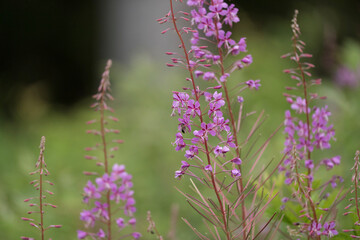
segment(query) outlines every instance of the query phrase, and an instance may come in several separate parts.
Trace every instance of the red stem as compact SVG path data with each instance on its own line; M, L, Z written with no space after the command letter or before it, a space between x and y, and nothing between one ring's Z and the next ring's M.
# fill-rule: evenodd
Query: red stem
M43 172L43 149L41 149L40 158L40 180L39 178L40 184L39 188L40 196L40 202L39 204L40 210L41 234L41 239L44 240L45 236L44 237L45 228L44 230L44 225L43 214L44 216L43 209L43 203L42 199L43 191L43 182L42 178Z
M311 139L310 136L310 131L311 133L310 126L310 118L308 108L309 108L307 88L305 76L299 57L297 55L296 61L298 65L299 70L301 74L301 77L303 88L305 103L305 108L306 118L308 129L308 133L307 140L309 144ZM309 178L307 180L308 193L304 196L308 198L308 199L312 209L314 219L317 224L319 222L318 221L315 207L311 198L311 184ZM296 46L297 42L297 38L293 36L293 45L295 57L297 54ZM307 156L310 161L311 158L311 153L309 149L307 147ZM308 177L312 175L312 169L308 168Z
M226 84L226 82L223 82L223 86L226 98L226 100L230 117L231 124L236 147L236 154L239 159L241 155L241 151L239 148L237 134L235 120L232 110L231 103L229 95ZM225 75L223 55L222 49L218 47L219 57L220 55L220 61L221 75ZM246 211L244 202L243 200L241 204L242 208L242 214L243 228L247 227L246 226ZM242 175L237 183L240 193L238 194L242 194L244 190L243 187L243 182ZM215 31L216 35L217 45L217 47L219 43L218 30L219 32L217 25L218 20L216 18L215 23ZM243 237L245 240L246 236L246 231L243 231ZM241 174L243 173L242 172L241 167L239 164L238 168ZM211 0L211 4L213 4L213 0Z
M173 8L173 4L172 0L170 0L170 5L172 21L174 26L174 28L181 42L181 45L183 49L186 60L187 66L194 91L195 95L197 101L199 101L199 96L196 87L193 75L193 71L190 65L190 61L189 57L184 41L176 24L176 21ZM224 226L223 228L228 240L232 239L231 238L230 233L228 230L228 224L226 220L226 213L225 206L224 206L219 194L220 189L218 190L214 174L212 171L210 175L211 176L211 180L217 199L219 203L222 215ZM209 165L211 164L210 155L208 148L207 140L205 139L204 138L204 142L207 159ZM200 111L200 116L199 114L200 122L203 123L203 120L201 110Z
M104 163L105 173L109 175L108 166L107 146L105 135L106 134L105 129L105 118L104 113L105 109L104 107L105 101L106 89L104 86L101 95L100 108L101 120L100 118L101 131L101 135L103 146L104 159ZM108 205L108 216L109 218L106 223L107 224L108 232L108 240L112 240L111 233L111 209L110 194L110 190L108 190L106 197L106 201Z
M354 180L355 188L355 197L356 209L358 220L359 222L360 220L359 204L358 195L358 159L356 159L357 158L359 157L355 157L355 158L356 162L355 169L355 182Z

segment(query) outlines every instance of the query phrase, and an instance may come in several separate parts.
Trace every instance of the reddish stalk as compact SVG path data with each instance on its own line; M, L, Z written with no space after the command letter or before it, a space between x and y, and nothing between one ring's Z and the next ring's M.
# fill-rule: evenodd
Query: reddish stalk
M104 115L105 107L105 103L106 89L107 88L103 87L100 104L100 113L101 117L100 121L101 129L101 137L103 146L104 160L104 165L105 173L107 174L109 173L108 168L108 166L107 145L105 135L106 134L105 127L105 119ZM108 240L112 240L111 233L111 208L110 195L110 191L109 189L106 196L106 200L108 205L108 216L109 218L106 224L107 224L108 232Z
M356 211L358 219L359 222L360 220L360 212L359 207L358 190L358 167L359 155L359 151L357 151L356 153L355 162L356 160L355 171L355 178L354 182L355 188L355 195Z
M197 101L199 101L199 96L196 87L193 75L193 71L190 65L190 61L189 57L184 41L176 24L175 14L174 13L172 0L170 0L170 6L171 16L175 31L177 34L181 42L181 45L183 49L186 60L187 67L190 75L190 77L195 95ZM223 228L227 238L229 240L231 239L230 231L228 231L228 224L226 218L226 213L225 206L224 206L219 194L220 188L219 191L215 180L215 176L213 172L212 171L210 175L211 177L211 181L218 201L220 206L223 221L224 225ZM207 158L208 164L211 165L210 153L208 149L207 140L204 139L205 150ZM200 108L200 113L199 118L201 123L203 123L202 112Z
M305 108L307 127L308 125L308 132L307 141L310 142L310 127L311 129L310 122L310 118L308 109L309 107L308 98L306 81L304 71L302 68L301 62L300 61L298 56L296 59L296 60L299 70L301 74L301 78L302 82L306 109ZM297 54L296 45L297 39L294 35L293 40L293 45L295 56L297 56ZM309 190L309 194L311 197L311 188L309 179L308 178L307 183ZM310 161L311 158L311 153L308 148L307 151L307 156ZM310 176L312 172L310 168L308 168L308 176Z
M44 225L43 214L44 216L43 207L43 186L43 178L42 180L43 174L43 162L44 142L42 138L40 149L41 147L40 157L39 155L40 161L40 170L39 185L39 200L40 216L41 236L41 240L44 240L45 238L44 231L45 233Z
M318 222L318 220L314 203L313 202L310 195L304 190L301 184L300 176L298 170L297 162L295 164L296 177L299 187L299 189L301 193L309 202L309 204L312 210L314 218L316 222L317 224ZM317 236L316 239L321 240L321 237L319 236ZM295 159L298 160L297 159L294 153L294 159ZM309 239L309 236L308 237Z
M238 158L241 158L241 151L239 148L238 140L237 135L235 119L232 111L231 102L229 96L228 90L227 89L226 82L223 82L223 86L226 98L226 100L230 117L230 120L234 138L236 147L236 154ZM225 73L223 59L223 54L222 49L218 47L219 57L220 55L220 61L221 75L224 75ZM245 229L246 223L246 211L244 202L243 200L241 205L242 209L242 216L243 226ZM239 191L239 194L242 194L244 190L243 187L243 180L241 175L238 182L237 183ZM217 45L217 47L219 43L218 30L217 21L216 19L215 26L215 31L216 35ZM238 168L241 174L242 174L241 165L238 165ZM246 232L244 231L243 231L243 237L245 240L246 236ZM211 4L213 4L213 0L211 0Z
M309 108L308 99L307 88L305 76L304 71L302 68L301 61L297 60L298 67L301 74L301 77L303 88L305 103L305 107L306 119L308 127L308 134L307 139L309 143L310 141L310 118L308 108ZM316 211L311 198L311 188L310 184L311 184L309 179L308 177L307 182L308 191L306 195L303 191L304 196L308 198L309 203L312 209L314 219L316 223L318 223L318 219L316 213ZM294 48L294 52L296 55L296 39L294 36L293 40ZM307 149L307 153L308 159L311 159L311 153L309 149ZM308 168L308 172L307 176L311 176L312 172L311 168Z

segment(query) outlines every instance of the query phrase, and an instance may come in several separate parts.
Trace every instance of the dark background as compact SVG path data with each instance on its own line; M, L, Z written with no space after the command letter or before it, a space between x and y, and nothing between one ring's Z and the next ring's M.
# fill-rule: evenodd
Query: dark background
M102 36L104 24L101 20L106 13L100 10L102 3L110 5L115 1L89 1L85 0L69 1L52 1L39 0L35 1L2 1L0 8L0 50L1 54L0 65L0 88L3 92L0 96L0 114L8 118L14 118L14 108L23 94L36 94L56 108L65 109L92 93L98 80L96 65L100 59L110 57L123 62L129 56L104 56L112 54L102 51L109 40ZM275 1L259 0L261 1L233 1L240 10L240 15L249 17L257 30L265 33L273 31L274 24L288 22L292 18L293 10L297 8L302 13L316 11L317 16L324 24L323 41L312 47L317 58L319 68L316 69L324 75L331 75L336 61L333 51L346 38L360 39L360 0L338 1L291 1L287 0ZM138 17L139 23L124 19L121 24L130 25L129 29L139 27L141 17ZM160 7L167 7L167 1L155 2ZM126 44L117 41L117 48L127 48ZM140 10L141 0L133 1L138 5ZM29 86L34 86L35 90L26 91ZM118 14L123 14L126 9L119 9ZM130 49L126 54L132 54ZM132 33L123 32L127 35Z

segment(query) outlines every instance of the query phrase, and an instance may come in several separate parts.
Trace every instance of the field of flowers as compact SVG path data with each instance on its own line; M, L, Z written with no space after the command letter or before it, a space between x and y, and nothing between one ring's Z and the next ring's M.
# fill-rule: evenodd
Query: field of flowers
M157 20L164 29L160 34L177 36L172 48L159 53L168 57L168 63L155 62L146 55L134 57L128 68L112 60L103 61L103 66L99 67L99 86L92 97L65 111L54 110L45 103L35 101L31 106L33 114L31 118L19 110L16 121L1 120L0 136L2 161L0 166L0 239L172 239L353 239L360 238L359 168L360 98L360 43L349 39L338 52L340 64L332 76L322 76L313 63L318 61L316 46L317 38L310 35L310 24L297 9L286 25L274 26L274 32L265 34L246 25L243 30L232 31L241 21L234 3L221 0L169 0L169 10Z

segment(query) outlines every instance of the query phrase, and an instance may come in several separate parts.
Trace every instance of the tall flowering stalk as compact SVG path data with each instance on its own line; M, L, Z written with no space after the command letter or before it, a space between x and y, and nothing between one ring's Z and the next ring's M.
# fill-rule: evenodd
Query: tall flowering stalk
M295 64L295 68L283 70L296 82L295 86L286 87L291 92L284 94L287 101L290 105L291 110L285 111L285 122L284 120L286 140L284 152L286 156L283 166L279 169L285 171L286 178L285 183L293 187L293 196L291 200L300 204L302 210L297 214L300 220L296 223L299 227L297 234L304 236L308 239L321 239L321 235L331 237L339 233L335 229L335 214L332 214L330 221L328 218L341 198L339 194L330 207L322 208L322 203L326 200L329 195L329 188L335 188L339 182L343 181L340 176L332 176L325 182L321 181L321 185L314 184L315 181L319 181L322 179L317 179L315 172L322 169L330 170L336 165L340 165L340 156L336 156L321 160L316 160L313 153L331 148L330 141L334 139L335 132L333 126L329 122L329 118L331 114L327 106L323 107L311 106L314 101L322 98L315 93L309 92L312 86L321 84L321 79L312 79L312 74L308 71L315 66L306 61L313 56L304 52L305 43L300 40L300 30L297 20L298 11L295 12L292 22L292 52L285 55L283 57L289 57ZM289 198L285 197L282 202L289 202Z
M103 173L91 172L84 172L85 175L95 175L100 176L95 179L95 183L89 180L84 189L84 194L83 202L87 204L90 208L80 213L80 218L84 223L85 230L78 230L78 239L84 239L88 237L91 239L119 239L119 234L126 227L131 227L131 230L126 231L120 235L121 239L129 237L133 239L139 239L141 234L134 231L136 223L134 216L136 210L133 189L132 176L125 171L125 166L115 163L110 171L109 163L109 159L114 157L113 152L118 150L118 146L112 144L118 144L123 142L122 140L114 139L110 141L107 139L108 134L118 134L120 130L108 128L108 121L118 122L118 119L107 114L107 112L114 112L112 108L106 102L113 99L111 92L109 77L109 73L112 63L110 59L106 66L98 89L98 93L93 96L96 101L91 107L100 113L99 119L95 119L87 122L87 124L98 124L99 130L95 129L87 130L87 134L92 134L100 137L100 142L93 147L89 147L84 150L91 152L95 150L100 150L102 157L87 155L84 157L89 160L95 160L97 166L103 167ZM124 214L119 217L115 217L121 212Z
M57 206L46 201L48 197L54 193L46 189L45 185L53 185L53 183L43 178L49 175L49 171L47 170L47 166L45 162L44 156L45 146L45 137L43 136L40 143L40 154L35 166L36 170L30 173L30 175L37 175L40 177L30 182L30 183L39 193L39 197L32 197L24 200L24 202L27 202L31 208L36 210L27 211L29 215L39 214L39 218L37 220L25 217L22 217L22 220L29 222L29 224L39 230L40 234L40 239L42 240L46 239L45 234L46 231L52 228L61 228L61 225L52 225L46 226L44 219L45 213L45 209L49 206L53 208L57 208ZM33 240L36 238L26 237L21 237L21 239L26 240Z
M359 230L360 222L360 195L359 191L360 187L360 168L359 170L360 165L360 161L359 155L360 157L360 150L356 151L354 160L355 162L353 168L350 170L353 170L352 181L352 186L350 194L351 194L351 198L349 198L349 202L350 202L345 208L346 212L342 215L346 216L349 215L354 215L352 219L355 219L354 223L354 227L351 229L346 229L342 231L347 232L353 233L349 236L355 239L360 239L360 233L359 235L360 229Z
M257 193L267 179L263 178L262 173L251 179L251 175L269 140L255 153L249 156L249 151L243 158L242 150L254 134L260 123L262 114L255 122L247 138L239 142L238 135L241 127L243 103L244 99L240 96L231 96L227 84L232 72L248 67L252 62L252 56L246 53L246 38L241 38L237 41L231 38L232 32L224 30L240 20L237 14L238 10L234 4L228 4L221 0L188 0L187 5L191 8L191 12L175 11L174 1L170 0L170 12L157 21L161 24L170 22L171 26L161 33L173 30L179 38L181 53L167 52L172 62L167 64L168 67L180 67L187 70L189 75L186 79L191 84L182 91L173 91L172 116L179 115L178 131L174 142L175 150L185 152L186 161L182 161L180 169L175 172L175 178L181 179L185 174L196 179L205 186L212 189L213 196L205 196L192 180L192 183L198 198L182 192L190 204L205 220L213 225L215 230L207 225L214 239L220 239L223 234L226 239L245 239L258 237L265 228L269 222L265 222L263 228L258 229L260 219L266 207L274 196L273 191L269 191L269 196L265 197ZM247 89L259 90L260 80L249 80L245 82L239 82L236 87L236 95ZM246 177L250 177L246 184L242 167L243 162L253 159L258 156ZM185 221L201 239L209 239L196 229L185 218ZM242 55L241 59L228 64L225 61L228 57ZM208 82L210 86L203 90L198 85L201 80ZM181 27L178 21L183 21L189 25ZM185 35L192 35L188 44ZM253 197L252 201L246 200L249 195ZM262 200L265 206L260 207ZM231 101L234 97L238 101Z

